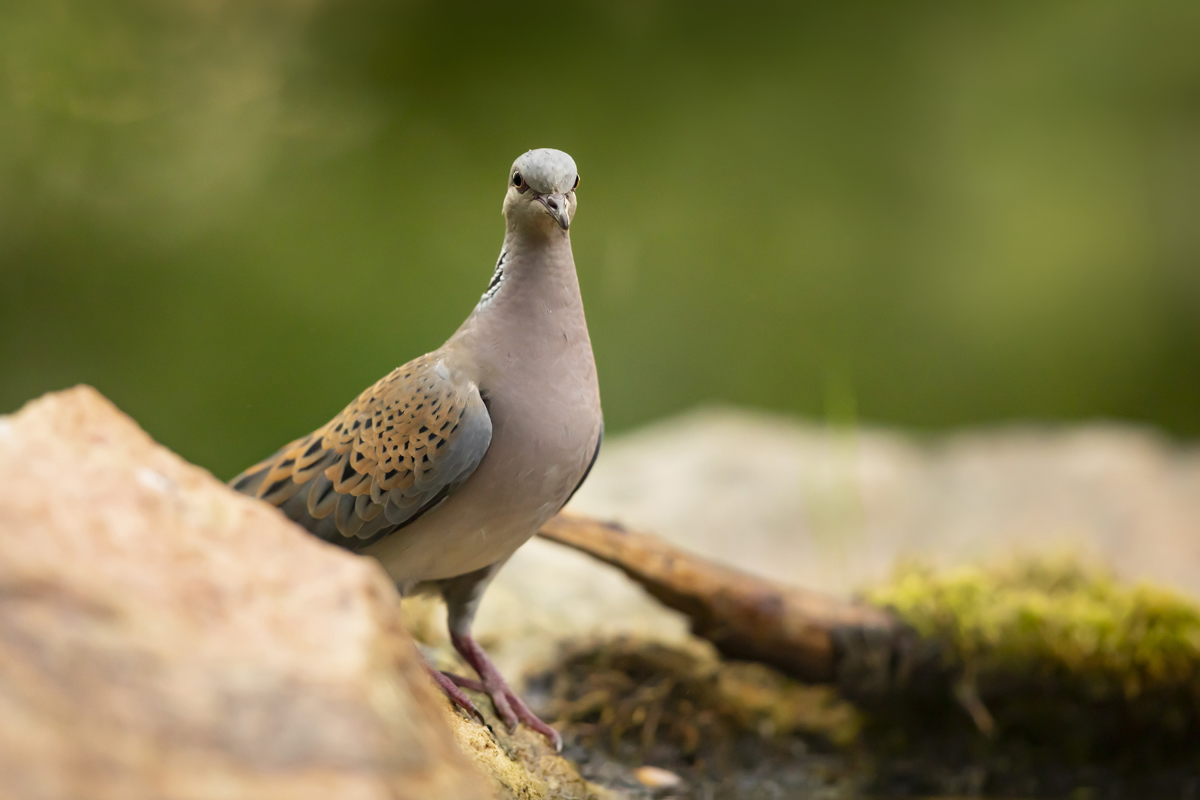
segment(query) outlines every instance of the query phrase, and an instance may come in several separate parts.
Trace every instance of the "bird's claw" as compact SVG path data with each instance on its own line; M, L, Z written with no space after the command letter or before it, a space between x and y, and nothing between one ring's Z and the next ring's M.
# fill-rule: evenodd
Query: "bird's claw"
M547 738L557 753L561 752L563 745L561 735L532 712L520 697L512 690L481 647L469 636L451 636L457 650L481 677L481 681L450 675L445 676L458 687L486 693L491 698L497 714L506 726L511 735L521 723Z
M461 709L481 724L487 724L482 714L471 700L463 692L456 683L460 680L465 681L470 680L439 671L427 663L425 665L428 672L454 705Z
M450 673L440 673L458 688L489 694L497 713L511 735L521 722L548 739L557 752L562 751L562 740L560 734L552 727L548 725L529 709L523 701L502 681L490 686L483 682Z

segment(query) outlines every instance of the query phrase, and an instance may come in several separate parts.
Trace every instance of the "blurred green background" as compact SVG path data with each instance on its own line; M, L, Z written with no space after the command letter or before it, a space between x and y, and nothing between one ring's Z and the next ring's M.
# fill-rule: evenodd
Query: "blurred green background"
M573 241L599 365L608 427L615 432L702 402L725 402L928 429L1009 419L1078 420L1099 417L1148 421L1182 437L1200 434L1200 4L1193 0L775 3L719 4L638 0L551 4L303 0L5 0L0 14L0 412L43 392L81 382L93 383L167 445L225 477L323 421L388 369L443 342L486 287L502 237L500 210L508 164L527 147L554 146L572 153L583 175Z

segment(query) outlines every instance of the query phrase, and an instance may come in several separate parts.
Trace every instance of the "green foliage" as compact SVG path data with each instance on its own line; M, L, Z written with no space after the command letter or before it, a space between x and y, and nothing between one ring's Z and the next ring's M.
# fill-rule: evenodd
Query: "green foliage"
M757 0L746 8L678 0L602 0L565 4L352 0L5 0L0 18L0 411L11 411L36 394L82 381L93 383L165 444L226 477L329 418L386 370L441 343L477 301L491 274L502 236L499 208L508 163L525 148L550 145L570 151L582 169L579 218L571 231L611 430L617 431L707 400L930 427L1009 418L1132 417L1182 433L1200 432L1200 237L1200 141L1193 135L1200 74L1200 15L1196 1L823 3Z

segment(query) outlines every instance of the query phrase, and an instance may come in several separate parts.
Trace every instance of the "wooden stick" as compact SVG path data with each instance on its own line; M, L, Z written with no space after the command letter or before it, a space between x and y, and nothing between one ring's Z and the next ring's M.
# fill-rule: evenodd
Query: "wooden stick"
M581 551L623 571L664 604L689 616L694 634L709 640L728 657L765 662L805 681L835 683L851 695L876 695L891 688L910 659L904 658L911 640L906 628L891 614L873 606L836 600L820 594L772 582L689 554L656 536L627 530L622 526L562 512L543 527L540 536Z

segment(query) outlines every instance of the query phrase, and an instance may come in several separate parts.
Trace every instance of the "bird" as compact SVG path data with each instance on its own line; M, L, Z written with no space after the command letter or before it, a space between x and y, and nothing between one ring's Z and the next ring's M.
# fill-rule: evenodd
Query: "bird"
M559 733L536 716L512 689L470 631L483 592L511 555L566 504L585 480L599 452L604 430L597 373L570 241L579 177L574 159L562 151L545 148L523 152L509 169L503 207L506 234L487 289L465 320L441 347L401 365L368 388L325 425L285 446L229 481L235 490L270 503L318 538L379 560L403 597L432 590L444 598L451 644L477 674L478 681L424 665L453 704L482 722L484 718L462 688L486 693L510 732L522 723L546 737L559 752L563 744Z

